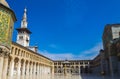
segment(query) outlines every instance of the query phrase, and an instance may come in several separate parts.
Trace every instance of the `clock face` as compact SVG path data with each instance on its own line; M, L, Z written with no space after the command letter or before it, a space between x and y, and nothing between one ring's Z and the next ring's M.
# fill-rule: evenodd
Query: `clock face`
M6 45L9 46L10 44L10 40L11 42L10 38L10 34L11 36L10 31L10 14L2 10L0 10L0 44Z

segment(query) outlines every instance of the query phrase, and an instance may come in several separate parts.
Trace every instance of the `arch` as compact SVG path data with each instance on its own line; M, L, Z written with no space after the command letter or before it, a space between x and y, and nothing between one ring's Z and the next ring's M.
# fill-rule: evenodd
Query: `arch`
M25 63L28 64L29 64L29 61L27 59Z
M80 72L83 73L84 71L84 70L83 66L80 66Z
M62 73L62 71L60 70L58 70L58 73Z
M61 68L59 65L58 68Z
M71 73L74 73L74 66L72 66L71 69Z
M19 60L19 58L17 57L15 57L14 62L18 62Z
M35 65L35 62L33 62L33 65Z
M80 64L82 65L83 63L81 60Z
M21 58L23 55L23 50L21 50Z
M25 50L25 57L27 57L27 52Z
M13 55L14 47L12 47L11 51L11 55L12 53Z
M25 61L25 59L21 59L21 63L24 63Z
M88 73L88 66L85 66L85 73Z
M20 56L20 49L18 49L17 57L18 56Z
M79 68L77 65L76 68Z
M9 73L10 70L10 64L11 62L14 58L13 57L9 55L8 60L8 65L7 72L7 76L10 72Z
M22 71L25 71L23 69L25 68L23 68L25 64L25 59L21 59L21 67L20 71L21 69L21 74L26 74Z
M54 66L54 68L57 68L57 66Z
M15 48L15 56L17 53L17 48Z
M17 73L18 64L20 60L18 57L15 57L14 62L14 75L18 74Z
M23 57L25 57L25 50L23 53Z
M25 66L25 76L27 73L27 66L29 65L29 61L27 60L26 59Z

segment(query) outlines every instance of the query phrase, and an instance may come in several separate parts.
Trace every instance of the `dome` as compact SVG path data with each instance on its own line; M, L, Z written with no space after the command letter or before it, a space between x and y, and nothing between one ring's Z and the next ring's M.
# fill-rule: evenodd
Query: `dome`
M7 2L5 1L7 0L0 0L0 3L9 8L9 6Z

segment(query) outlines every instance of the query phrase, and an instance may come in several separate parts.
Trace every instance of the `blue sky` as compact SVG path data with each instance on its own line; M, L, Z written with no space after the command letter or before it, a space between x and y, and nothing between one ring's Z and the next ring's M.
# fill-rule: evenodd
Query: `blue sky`
M120 23L120 0L7 0L10 6L14 11L17 17L17 21L15 24L14 28L16 28L20 27L20 23L23 15L23 11L25 7L27 7L28 13L28 27L32 32L30 41L30 45L36 45L36 43L39 47L39 52L44 55L53 59L91 59L95 57L99 52L99 51L102 47L102 35L105 24ZM17 31L14 30L13 36L13 40L16 41L16 37Z

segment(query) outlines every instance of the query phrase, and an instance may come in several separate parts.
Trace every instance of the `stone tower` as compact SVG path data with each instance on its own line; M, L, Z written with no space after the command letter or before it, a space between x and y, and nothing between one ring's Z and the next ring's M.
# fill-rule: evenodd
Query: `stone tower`
M18 32L17 39L17 43L23 46L28 47L29 47L30 37L31 32L27 27L27 9L25 7L24 12L24 13L21 23L21 27L16 29Z
M14 22L16 21L16 17L14 13L10 8L7 2L5 1L7 0L0 0L0 79L6 79L6 76L4 76L8 73L6 71L8 63L6 62L8 62L8 58L10 53L12 40L12 35Z

